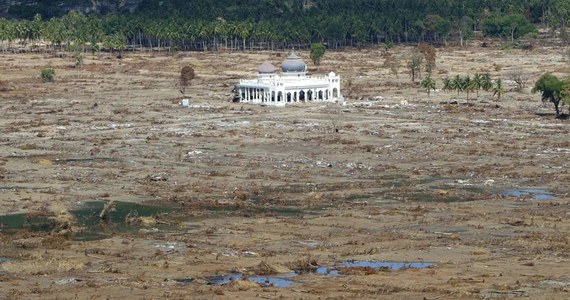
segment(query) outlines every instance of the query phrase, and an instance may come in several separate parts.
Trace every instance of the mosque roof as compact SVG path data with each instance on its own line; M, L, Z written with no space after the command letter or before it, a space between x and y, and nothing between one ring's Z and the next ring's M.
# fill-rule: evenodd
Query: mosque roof
M271 74L276 72L276 67L274 66L270 63L266 61L267 62L262 63L258 68L258 72L261 74Z
M305 72L306 70L306 65L304 61L298 56L293 53L283 61L281 65L281 68L283 72Z

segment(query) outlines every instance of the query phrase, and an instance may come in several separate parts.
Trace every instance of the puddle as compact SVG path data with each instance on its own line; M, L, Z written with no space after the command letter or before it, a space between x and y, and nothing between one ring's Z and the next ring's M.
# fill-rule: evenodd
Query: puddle
M379 261L381 262L373 261L354 261L350 260L334 266L332 267L326 267L326 266L317 268L315 272L316 274L333 276L337 276L341 273L339 269L344 268L370 268L376 270L383 270L383 269L396 271L397 270L409 268L416 269L423 269L433 267L434 265L433 263L419 262L391 262Z
M413 269L422 269L434 267L434 263L418 262L387 262L383 261L379 262L375 261L356 261L350 260L331 267L329 266L323 266L316 269L312 274L328 276L340 276L343 268L368 268L376 270L398 270L410 268ZM293 279L301 273L296 272L292 272L271 276L250 276L246 277L240 273L231 273L226 275L207 277L208 285L224 285L236 280L241 280L245 278L249 281L258 283L263 286L287 287L298 283Z
M548 200L556 198L557 197L553 194L545 190L539 189L510 189L512 190L507 190L500 193L500 195L514 197L529 197L538 200Z
M213 276L208 278L207 277L208 284L211 285L223 285L235 280L241 280L243 277L243 275L239 273L232 273L228 275Z
M270 287L268 286L277 287L287 287L292 285L296 283L295 281L284 279L287 278L291 278L289 277L271 277L251 276L253 277L248 277L248 281L255 282L263 286L265 286ZM292 273L296 276L298 274Z
M292 278L299 275L293 272L290 273L283 274L272 276L249 276L245 278L249 281L257 283L265 287L287 287L292 285L297 282L287 279ZM242 280L244 277L244 275L239 273L232 273L227 275L208 277L208 285L224 285L236 280Z

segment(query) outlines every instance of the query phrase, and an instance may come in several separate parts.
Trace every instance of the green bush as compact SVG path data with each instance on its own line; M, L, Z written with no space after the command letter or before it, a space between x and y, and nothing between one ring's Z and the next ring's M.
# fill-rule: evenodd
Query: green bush
M53 81L55 76L55 72L54 69L50 68L46 68L41 71L41 78L45 81Z

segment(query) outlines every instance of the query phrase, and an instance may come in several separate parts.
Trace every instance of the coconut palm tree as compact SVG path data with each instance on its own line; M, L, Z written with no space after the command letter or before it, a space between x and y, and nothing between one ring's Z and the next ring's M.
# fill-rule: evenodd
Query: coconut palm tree
M469 100L469 93L473 91L475 88L474 80L468 75L461 80L463 81L462 83L464 87L463 89L466 93L467 98L465 99Z
M483 83L483 75L479 73L475 73L475 74L472 81L473 88L476 92L477 98L479 97L479 91L482 87Z
M457 95L459 98L459 93L464 91L465 87L463 83L464 82L463 78L459 75L457 75L452 79L451 84L453 90L457 91Z
M453 80L448 77L445 77L443 80L443 85L442 90L443 90L447 92L455 90L454 89Z
M425 78L421 81L421 85L427 92L429 98L431 90L435 90L436 88L436 81L428 75L429 76L423 77Z
M489 73L485 73L482 75L481 82L481 89L482 89L487 92L491 90L493 87L493 83L491 77Z
M495 82L495 86L492 88L493 94L493 96L497 96L497 100L500 101L501 98L504 93L505 93L502 81L499 77Z

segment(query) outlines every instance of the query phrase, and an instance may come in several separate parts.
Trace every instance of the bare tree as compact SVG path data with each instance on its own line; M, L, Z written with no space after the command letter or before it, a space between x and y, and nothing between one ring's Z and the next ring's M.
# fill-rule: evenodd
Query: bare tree
M400 85L399 69L401 64L400 60L399 58L394 56L388 52L384 55L385 58L384 63L384 67L388 68L390 71L390 73L396 77L398 86Z
M184 66L181 70L179 81L180 91L185 98L187 96L185 95L186 89L190 84L190 83L195 77L195 73L194 69L190 66Z
M425 69L429 76L431 76L433 71L436 67L436 50L433 46L426 44L422 44L418 46L418 51L424 55L425 63Z
M416 78L417 77L421 78L421 66L423 65L424 61L424 57L419 51L415 50L409 55L407 63L407 67L410 71L411 79L412 83L414 83Z
M508 79L514 81L517 85L517 90L521 90L525 88L527 83L530 78L530 74L524 70L520 68L515 68L517 69L510 70L506 75Z

